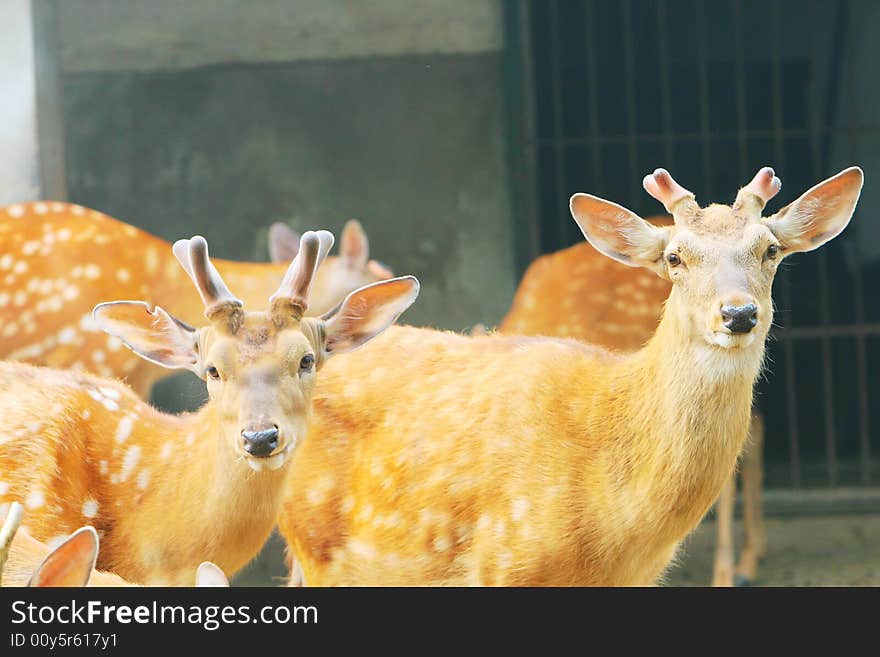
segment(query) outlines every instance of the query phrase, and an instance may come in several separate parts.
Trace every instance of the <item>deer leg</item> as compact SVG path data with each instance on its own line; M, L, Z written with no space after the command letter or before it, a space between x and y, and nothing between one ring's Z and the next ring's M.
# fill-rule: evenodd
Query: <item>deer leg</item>
M734 471L727 480L716 502L716 520L717 532L712 585L720 587L729 587L733 585L734 571L733 513L736 490L736 472Z
M744 454L742 470L744 513L744 547L735 574L735 580L738 586L750 585L755 579L759 561L766 553L766 533L763 514L762 494L763 480L763 452L764 430L763 420L760 414L754 413L752 417L749 442Z

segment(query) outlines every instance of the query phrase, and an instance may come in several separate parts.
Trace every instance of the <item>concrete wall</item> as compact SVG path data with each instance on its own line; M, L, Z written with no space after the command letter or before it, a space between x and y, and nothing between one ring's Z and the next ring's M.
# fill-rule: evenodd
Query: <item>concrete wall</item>
M0 200L0 206L23 200L33 200L39 196L38 151L37 138L35 68L30 0L6 0L0 4L0 23L3 27L4 38L0 40L0 106Z
M357 216L368 229L374 254L399 272L416 274L422 282L422 296L405 317L408 322L460 329L478 322L496 323L508 306L514 287L503 135L500 3L459 0L354 2L274 1L121 2L75 0L58 4L69 191L70 199L95 207L171 239L201 231L211 239L212 253L227 257L266 257L262 229L272 220L285 219L298 228L321 227L338 231L346 219Z

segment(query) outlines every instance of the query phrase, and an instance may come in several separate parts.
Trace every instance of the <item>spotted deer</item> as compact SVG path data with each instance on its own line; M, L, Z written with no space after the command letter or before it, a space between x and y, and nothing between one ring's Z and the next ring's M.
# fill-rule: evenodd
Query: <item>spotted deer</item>
M497 328L500 333L569 337L620 352L634 351L642 347L655 331L662 316L663 305L671 290L671 282L643 268L631 268L604 256L585 241L568 248L539 257L527 269L517 290L510 309ZM717 539L712 583L716 586L746 585L755 579L759 561L767 549L761 498L763 431L763 421L760 414L754 413L749 438L743 453L741 469L744 498L744 526L745 542L739 562L734 569L733 514L736 486L736 474L723 489L716 508ZM673 222L669 216L658 216L646 220L654 226L668 226ZM758 176L772 175L761 171Z
M81 527L53 548L35 540L24 527L19 527L21 516L21 505L13 502L11 513L7 518L0 540L0 586L61 587L131 587L135 585L114 574L93 570L99 550L99 538L94 528L90 526ZM214 563L204 562L197 569L194 582L198 587L230 586L224 574ZM7 580L1 579L5 571Z
M839 234L851 219L862 185L862 170L853 167L821 183L771 217L761 217L774 178L741 189L734 204L702 206L663 169L645 178L645 187L665 204L675 220L673 226L654 226L619 205L583 193L572 196L571 213L592 246L615 261L645 268L672 283L662 320L644 348L623 355L570 339L499 335L473 337L427 329L396 327L347 360L344 368L327 364L316 395L314 423L291 469L280 525L293 561L291 584L328 585L646 585L659 581L684 537L697 525L730 477L747 436L754 382L763 364L764 342L772 319L771 286L779 262L791 253L813 250Z
M90 316L92 308L100 302L118 298L143 298L162 306L186 323L198 323L201 312L201 300L171 254L171 245L160 238L94 210L68 203L42 201L12 205L0 211L0 358L65 369L70 368L124 379L145 399L154 383L169 372L123 349L119 338L104 334ZM331 309L353 290L393 276L385 266L369 258L369 241L359 222L349 220L342 234L340 256L329 256L318 271L310 291L309 314L318 316ZM269 230L270 264L215 260L216 267L247 305L259 307L278 285L298 248L299 236L283 223L274 223Z
M389 326L417 297L418 281L410 276L370 284L349 294L329 319L305 317L310 285L334 240L329 231L309 232L302 235L300 249L269 302L268 311L249 311L230 291L209 258L207 242L200 236L174 243L173 253L199 292L209 324L195 330L163 309L137 300L102 303L93 310L94 322L143 358L168 368L188 369L207 381L208 401L198 412L176 416L158 412L118 381L89 374L9 362L0 363L0 415L4 420L4 440L0 442L0 502L21 501L29 513L28 528L36 540L51 543L85 523L94 526L103 541L97 567L139 584L189 585L197 566L207 558L232 575L256 554L275 526L291 455L306 433L317 372L330 357L359 347Z

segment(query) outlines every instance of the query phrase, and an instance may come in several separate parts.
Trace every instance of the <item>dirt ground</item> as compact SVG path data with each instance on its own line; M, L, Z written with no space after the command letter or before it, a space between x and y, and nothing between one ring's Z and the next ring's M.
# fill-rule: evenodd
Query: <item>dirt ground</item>
M772 517L766 518L768 553L759 571L755 586L880 586L880 514L825 514L821 515ZM699 527L685 545L676 565L670 568L664 582L666 586L708 586L711 581L715 531L714 521L710 518ZM234 584L240 586L277 586L282 584L285 570L282 560L283 543L276 533L267 545L261 556L236 578ZM741 542L741 522L736 523L736 539Z
M759 571L755 586L880 586L880 514L844 515L825 515L784 517L770 517L766 519L768 551ZM707 520L698 528L685 545L677 565L670 568L665 579L666 586L706 586L711 582L715 527L713 520ZM741 542L741 523L736 523L736 538Z

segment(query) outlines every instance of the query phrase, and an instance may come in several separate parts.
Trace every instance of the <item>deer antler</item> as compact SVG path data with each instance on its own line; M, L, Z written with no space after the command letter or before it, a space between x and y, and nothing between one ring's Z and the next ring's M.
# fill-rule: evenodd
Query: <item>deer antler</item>
M674 208L681 202L687 199L696 208L696 203L694 194L683 187L674 180L667 170L658 167L653 173L646 176L643 180L643 187L650 195L662 203L669 214L674 214Z
M777 195L781 188L781 181L775 174L774 169L768 166L760 169L751 181L744 187L740 189L733 207L738 209L744 206L748 201L748 196L757 200L758 208L759 212L765 208L767 202Z
M10 507L0 532L0 585L2 585L2 577L3 567L7 559L12 541L21 523L22 517L22 506L17 502L13 502Z
M221 312L229 318L236 315L243 305L241 301L232 294L211 262L208 253L208 246L206 240L199 235L192 238L179 240L172 245L174 254L195 285L205 306L205 314L208 319L215 320Z
M334 242L334 236L329 231L308 231L301 236L299 251L287 271L277 291L270 297L271 311L276 320L282 322L291 316L298 320L303 316L308 306L309 290L316 271L327 255Z

